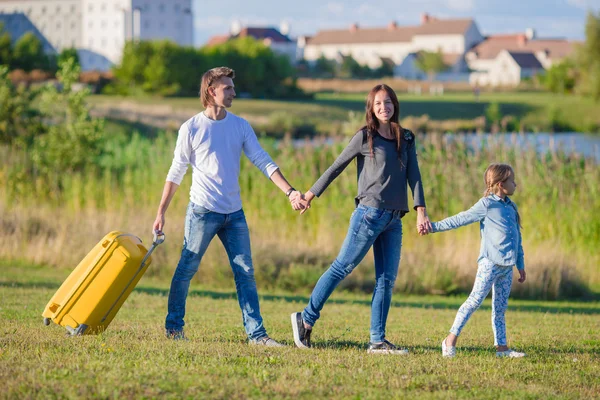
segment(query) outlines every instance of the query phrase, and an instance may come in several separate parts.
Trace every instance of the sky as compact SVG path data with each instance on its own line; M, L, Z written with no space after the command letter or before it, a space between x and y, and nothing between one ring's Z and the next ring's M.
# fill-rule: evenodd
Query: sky
M227 34L232 23L238 20L243 26L274 27L279 28L284 20L290 26L290 36L313 35L321 29L344 29L355 23L363 27L383 27L393 20L399 25L418 25L421 14L426 13L438 18L474 18L482 34L513 33L523 32L528 28L534 28L538 37L562 37L575 40L583 40L586 13L589 9L596 13L600 12L600 0L377 0L373 1L365 0L220 0L216 2L208 0L192 0L193 4L195 35L195 44L201 46L206 43L211 36Z

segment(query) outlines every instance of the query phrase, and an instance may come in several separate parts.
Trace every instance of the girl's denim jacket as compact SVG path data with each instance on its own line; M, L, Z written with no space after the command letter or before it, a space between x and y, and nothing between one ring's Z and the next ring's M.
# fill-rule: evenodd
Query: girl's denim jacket
M433 232L441 232L467 225L479 221L480 223L481 244L478 262L485 258L497 265L504 266L511 266L516 265L517 269L524 270L524 254L522 246L522 239L519 224L517 218L517 205L506 196L505 200L494 194L482 198L468 210L447 218L441 221L432 223Z

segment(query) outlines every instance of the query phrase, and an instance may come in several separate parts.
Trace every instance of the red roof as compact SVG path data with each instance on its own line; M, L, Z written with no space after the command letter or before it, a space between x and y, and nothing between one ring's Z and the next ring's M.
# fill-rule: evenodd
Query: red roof
M348 29L326 30L319 31L316 35L312 37L308 43L312 45L327 44L346 44L396 42L411 42L414 35L464 34L473 23L473 19L442 20L430 18L419 26L398 26L392 22L387 27L377 28L360 28L357 24L351 25Z
M571 54L574 50L574 42L570 42L565 39L536 39L528 40L524 34L516 34L512 35L495 35L487 37L484 41L473 47L470 51L476 53L478 59L494 59L502 50L506 50L510 52L531 52L535 53L541 51L545 51L550 59L561 59Z
M206 45L209 46L216 45L224 43L228 41L230 37L229 35L215 35L217 36L213 36L207 41Z

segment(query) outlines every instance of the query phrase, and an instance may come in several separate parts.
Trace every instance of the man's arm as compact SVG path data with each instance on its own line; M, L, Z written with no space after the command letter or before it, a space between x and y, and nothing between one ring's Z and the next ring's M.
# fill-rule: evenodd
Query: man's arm
M165 222L165 216L166 212L175 193L179 186L179 185L175 183L170 181L166 181L164 186L161 200L158 208L157 215L156 219L153 225L153 232L163 233L162 232Z
M292 187L280 171L279 167L271 174L270 178L273 183L287 195ZM294 210L300 210L304 208L304 205L299 202L302 194L298 190L293 190L288 197L291 203Z

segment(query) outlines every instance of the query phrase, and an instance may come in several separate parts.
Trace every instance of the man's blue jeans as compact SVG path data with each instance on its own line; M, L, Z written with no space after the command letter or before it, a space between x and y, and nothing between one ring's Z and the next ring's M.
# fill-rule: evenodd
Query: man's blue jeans
M191 280L197 271L201 260L212 239L217 235L225 247L234 276L239 304L242 311L243 325L250 340L256 340L267 336L260 313L258 297L252 262L249 231L243 210L228 214L220 214L190 202L187 209L185 227L184 243L180 259L171 283L168 302L168 313L165 326L168 332L177 332L183 330L186 301Z
M308 325L314 326L326 301L337 286L362 260L372 245L374 254L376 283L372 299L370 338L372 343L382 342L385 338L386 321L391 303L392 293L397 275L400 259L402 236L402 224L398 212L359 205L355 210L352 215L348 232L339 254L328 270L321 276L312 293L308 304L301 316Z

